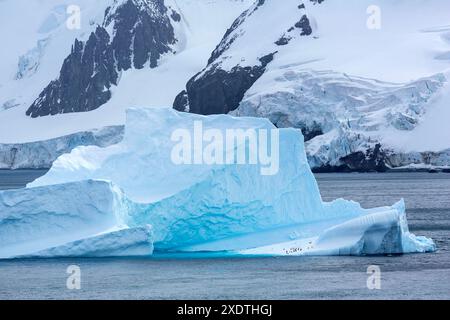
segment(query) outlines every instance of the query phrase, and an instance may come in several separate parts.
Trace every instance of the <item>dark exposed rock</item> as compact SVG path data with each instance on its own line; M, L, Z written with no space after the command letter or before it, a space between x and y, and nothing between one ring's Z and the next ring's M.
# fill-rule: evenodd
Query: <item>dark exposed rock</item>
M340 172L385 172L390 169L387 164L388 161L386 152L383 150L381 144L377 144L374 148L368 149L365 153L361 151L350 154L339 159L341 164L333 166L331 165L327 165L317 168L313 168L313 172L317 173Z
M388 171L401 172L426 172L431 173L450 172L447 166L450 150L444 150L440 152L417 152L403 153L389 149L385 149L379 144L373 148L369 148L366 152L356 152L340 159L339 165L324 165L313 168L313 172L317 173L340 172L384 172Z
M227 113L236 109L243 98L245 93L263 74L268 63L273 60L274 53L260 58L261 65L252 67L243 67L237 66L228 71L224 71L218 67L209 69L205 73L197 75L188 82L186 89L177 96L174 103L174 110L182 111L206 115Z
M316 137L324 134L321 128L319 127L315 127L313 128L303 128L302 131L303 137L304 135L305 142L309 141Z
M62 113L81 112L93 110L98 108L111 99L111 85L117 85L120 72L132 68L141 69L147 65L152 68L156 67L161 55L171 51L171 45L176 43L173 27L163 0L153 0L150 7L147 2L140 0L129 0L116 8L107 8L103 26L98 26L85 43L76 39L71 52L64 61L59 78L51 82L41 93L26 112L32 118ZM114 37L112 40L106 29L112 25L114 32ZM177 18L172 10L172 17Z
M300 29L302 30L300 34L302 36L308 36L312 34L312 28L309 20L307 16L305 15L303 15L301 19L295 25L295 27Z
M171 18L176 22L180 22L181 20L181 15L179 13L172 9Z
M379 143L374 148L366 151L366 153L360 152L353 153L347 156L340 159L351 171L355 171L370 172L370 171L383 172L387 171L389 169L386 164L386 155Z
M188 94L186 90L183 90L182 92L177 95L175 99L173 108L178 111L183 112L189 112L189 101Z
M291 39L290 37L283 36L275 42L276 45L281 46L287 45Z
M208 61L207 67L201 72L189 80L184 91L178 94L174 101L173 108L180 111L202 114L206 115L227 113L236 109L247 91L264 73L267 65L273 60L275 53L271 53L259 58L260 65L241 67L243 66L237 65L229 70L223 70L217 60L222 56L239 37L239 34L234 33L238 28L244 24L246 20L264 4L266 0L258 0L256 4L244 12L237 18L226 32L223 38L212 53Z
M52 81L44 90L39 97L25 113L34 118L39 116L63 113L87 111L95 109L99 107L110 99L111 95L110 89L112 85L117 85L118 74L115 68L115 64L112 49L109 45L110 37L104 28L99 27L91 35L86 43L76 40L72 48L71 53L65 60L61 70L59 79Z
M174 44L176 41L174 34L174 30L167 15L168 10L165 6L163 0L152 0L152 10L138 5L133 1L129 0L121 6L113 13L106 16L104 26L114 25L115 36L112 42L112 46L118 65L118 70L128 70L133 66L137 69L142 69L147 62L150 61L150 67L155 68L161 55L171 51L170 45Z
M274 48L272 53L262 52L263 57L259 59L262 65L253 65L247 66L238 63L232 68L222 68L222 62L228 59L226 55L227 50L238 41L243 34L246 34L245 24L254 14L257 10L261 10L262 6L266 3L264 0L259 0L252 7L245 11L237 18L226 32L223 38L212 53L208 61L207 67L201 72L189 80L185 88L175 99L173 106L175 110L207 115L214 114L228 113L237 109L245 94L264 73L267 65L272 61L277 50L275 46L284 46L289 44L293 37L298 36L293 34L289 35L285 33L279 39L273 39ZM304 12L305 6L301 3L295 7L303 11L300 15L300 20L286 32L291 32L297 29L301 29L300 36L306 36L311 35L313 31L309 20ZM256 58L254 57L247 57L245 55L241 57L231 57L234 59L244 61ZM308 136L316 136L315 132L307 133ZM312 1L314 4L322 2Z

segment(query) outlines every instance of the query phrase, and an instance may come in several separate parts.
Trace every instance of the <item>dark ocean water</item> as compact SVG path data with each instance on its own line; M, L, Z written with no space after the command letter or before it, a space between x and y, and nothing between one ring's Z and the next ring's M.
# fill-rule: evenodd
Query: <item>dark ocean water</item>
M450 299L450 174L408 173L388 173L384 174L323 174L317 175L324 201L342 197L360 202L366 207L380 206L394 203L403 197L407 202L409 226L414 233L433 238L438 246L437 253L381 257L300 257L245 259L202 258L182 259L171 259L164 257L149 259L81 259L0 261L0 299ZM43 173L38 171L0 171L0 189L20 187ZM69 265L78 265L81 269L81 290L69 290L66 286L67 275L66 270ZM378 265L381 270L381 290L371 290L367 288L367 268L371 265Z

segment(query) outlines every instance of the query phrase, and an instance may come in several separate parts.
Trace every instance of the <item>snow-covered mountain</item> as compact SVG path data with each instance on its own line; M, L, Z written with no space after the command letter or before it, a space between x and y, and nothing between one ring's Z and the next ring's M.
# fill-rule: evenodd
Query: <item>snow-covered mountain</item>
M93 110L98 108L111 99L111 86L118 86L120 72L133 68L140 69L145 67L156 68L162 55L174 52L177 41L172 23L179 23L182 19L176 11L165 6L162 0L147 2L143 0L133 0L131 1L115 1L113 5L106 9L104 21L90 35L86 42L76 40L69 55L64 61L59 78L53 81L45 88L27 111L27 115L34 117Z
M71 150L77 141L81 144L105 145L121 139L125 119L125 110L131 106L149 106L170 107L176 94L181 91L188 79L202 68L209 55L234 19L251 4L253 0L166 0L162 1L146 0L39 0L0 0L0 21L4 28L0 28L0 39L9 46L1 52L0 71L0 168L28 168L49 167L58 156ZM72 13L66 10L75 4L81 9L81 28L69 29L66 24ZM111 65L111 52L115 59L122 57L121 64ZM141 24L134 25L132 19L139 19ZM153 39L159 43L159 49L155 48ZM113 131L117 135L113 140L110 135ZM137 44L132 47L127 45L132 42Z
M3 27L0 32L1 41L9 44L7 51L3 51L0 64L0 143L23 143L49 139L107 126L123 125L125 121L125 109L134 105L170 107L176 94L181 91L188 79L202 68L209 55L220 40L224 32L237 16L251 4L253 0L52 0L1 0L0 5L0 20ZM81 9L81 29L68 29L65 21L72 16L66 13L66 9L74 4ZM111 56L115 57L112 65ZM92 112L75 112L84 110ZM56 115L43 116L48 113ZM15 30L14 34L8 30Z
M305 135L309 162L316 171L357 170L385 170L389 168L450 167L450 83L450 3L445 0L257 0L44 0L40 1L4 0L0 2L0 20L6 27L0 31L1 41L11 45L0 62L0 132L0 160L0 167L36 167L35 163L15 162L19 150L27 150L27 156L33 152L33 142L39 141L40 151L35 156L40 164L50 164L56 156L71 150L74 141L106 145L106 141L80 138L95 129L113 126L118 138L107 140L112 143L121 138L126 108L134 106L173 107L178 110L208 115L221 113L269 118L277 127L293 127L301 129ZM66 25L66 7L74 4L81 8L81 29L70 30ZM55 141L59 141L59 151L50 150Z
M353 170L384 170L395 167L412 166L438 166L445 167L449 165L450 129L442 122L436 123L436 114L440 114L441 119L450 119L450 101L448 79L450 43L450 4L443 1L341 1L335 0L298 2L294 0L283 1L283 6L277 1L258 1L235 21L211 56L205 69L193 77L175 100L174 109L203 114L229 113L239 116L267 117L278 127L294 127L302 129L306 139L310 164L318 171ZM381 30L371 30L365 21L370 19L371 10L378 10Z

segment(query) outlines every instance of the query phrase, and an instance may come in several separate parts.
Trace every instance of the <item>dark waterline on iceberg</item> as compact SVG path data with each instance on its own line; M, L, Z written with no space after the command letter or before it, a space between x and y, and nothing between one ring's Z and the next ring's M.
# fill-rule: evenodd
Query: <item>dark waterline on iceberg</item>
M392 204L402 198L406 199L408 219L411 231L419 235L430 237L437 243L438 252L430 254L403 255L392 257L294 257L272 258L233 258L207 257L200 255L194 257L158 256L148 259L65 259L0 261L0 299L373 299L450 299L450 174L404 173L343 174L316 174L325 202L342 197L360 202L365 208ZM47 171L36 170L0 171L0 189L21 188ZM79 265L82 273L81 291L66 289L66 270L69 265ZM379 265L382 272L382 290L368 290L366 285L368 265Z

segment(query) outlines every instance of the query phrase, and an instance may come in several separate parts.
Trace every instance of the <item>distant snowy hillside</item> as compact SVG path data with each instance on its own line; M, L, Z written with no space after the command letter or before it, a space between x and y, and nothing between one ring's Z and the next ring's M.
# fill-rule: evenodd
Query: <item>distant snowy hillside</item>
M211 55L206 68L188 81L185 89L174 100L174 109L203 114L231 113L240 116L267 117L278 127L294 127L302 129L306 139L309 161L316 171L357 170L385 170L389 168L408 166L450 167L450 132L445 125L432 127L437 109L443 118L450 119L450 102L448 81L450 66L450 3L442 0L388 1L345 0L304 1L286 0L282 6L275 0L258 1L236 20ZM380 30L368 28L367 21L377 8L380 13ZM415 133L420 130L422 138Z

